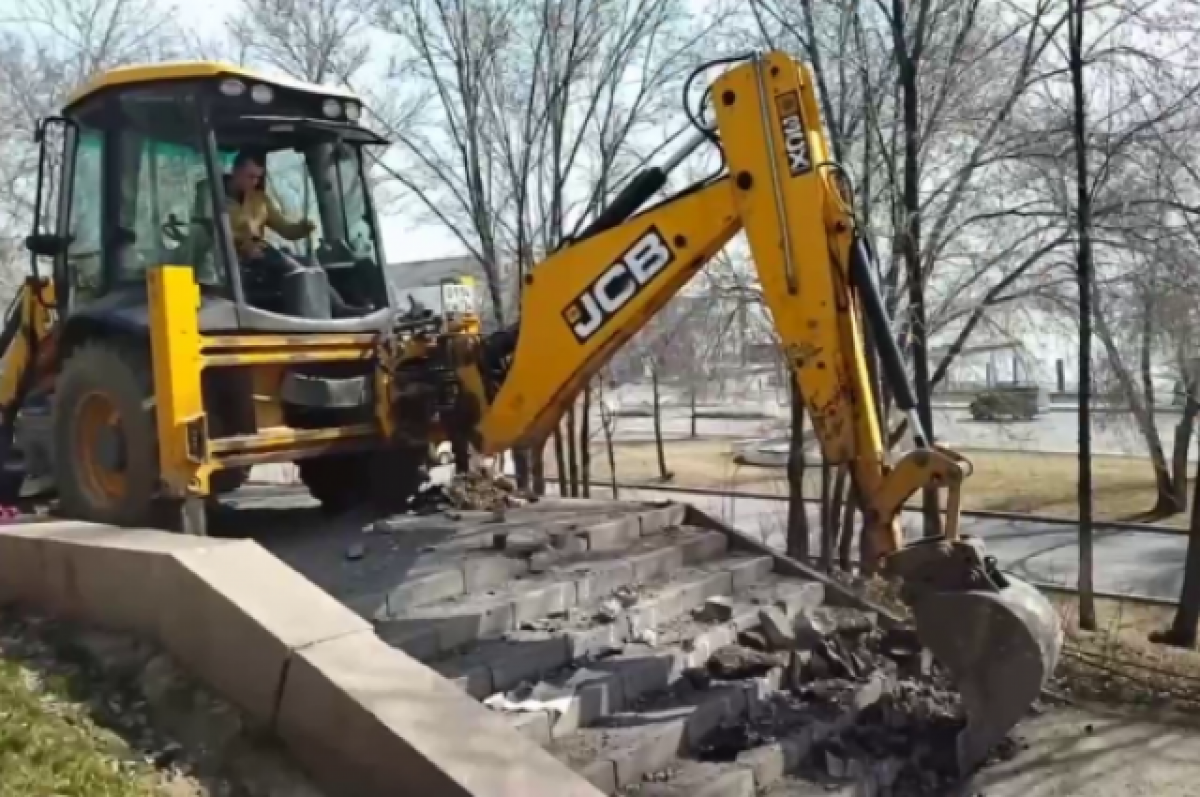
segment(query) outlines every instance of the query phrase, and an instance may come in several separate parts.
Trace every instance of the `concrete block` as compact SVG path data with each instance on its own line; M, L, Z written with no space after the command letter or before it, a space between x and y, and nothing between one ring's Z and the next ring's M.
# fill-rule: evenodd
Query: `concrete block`
M495 692L506 691L515 687L524 681L537 679L550 672L561 668L570 662L570 649L566 637L557 636L546 639L515 642L509 646L504 655L491 662L493 688Z
M786 582L778 585L775 604L789 615L795 615L801 612L820 607L824 602L826 594L824 586L817 582Z
M679 546L682 551L684 564L694 564L709 561L725 554L728 549L728 538L724 534L714 531L698 531L680 538Z
M727 568L732 575L734 592L738 592L758 584L768 577L773 570L774 560L770 557L750 557L748 558L739 558Z
M512 614L514 626L519 628L522 624L544 618L550 615L562 613L576 605L575 582L551 582L528 590L523 590L514 597L512 603Z
M623 788L640 782L645 774L660 771L668 767L686 747L686 718L657 720L652 719L645 724L629 730L633 731L621 746L610 751L606 757L613 762L616 770L617 788Z
M551 721L549 712L542 711L534 712L520 712L508 715L504 715L516 730L531 741L540 746L549 745L551 738Z
M672 504L665 507L640 512L641 534L644 536L659 533L665 530L677 527L683 524L686 512L685 506L678 504Z
M635 514L626 517L597 524L586 527L582 533L588 541L588 550L593 551L604 551L621 550L627 548L637 541L641 535L641 526L639 517Z
M386 600L387 612L393 616L398 616L408 609L422 605L444 600L462 595L466 590L464 575L460 568L449 568L413 577L389 591Z
M464 668L439 666L435 668L457 687L474 699L481 701L494 694L499 690L494 688L491 668L483 664L477 664Z
M29 524L21 534L28 538L35 537L39 549L39 605L57 616L90 622L152 638L157 636L159 613L165 599L169 601L176 564L171 557L173 553L225 547L236 541L180 535L146 529L129 529L90 523Z
M273 720L285 666L292 651L329 640L372 630L370 625L252 541L233 541L221 546L176 552L173 556L178 565L166 581L159 611L159 639L184 666L246 712L252 722L267 725Z
M625 558L633 566L635 580L641 584L659 578L666 578L683 567L683 551L675 545L638 554L631 555Z
M573 661L600 654L619 648L628 639L628 621L623 619L618 622L584 629L567 631L563 636L567 639L569 660Z
M813 744L811 731L806 729L774 743L740 753L737 758L737 763L747 767L753 772L756 785L759 790L766 790L778 783L788 774L797 770L810 754Z
M562 572L575 577L578 604L590 603L611 594L621 587L633 584L635 580L633 565L627 561L612 561L610 562L587 562L562 568Z
M578 704L578 722L580 726L590 726L603 717L609 716L623 709L626 705L622 679L613 673L596 673L597 677L587 681L576 687L576 696Z
M585 765L578 770L579 775L585 779L604 795L612 795L618 788L617 781L616 766L613 761L606 759L598 759Z
M477 594L501 587L513 578L527 569L527 563L518 558L498 557L468 557L462 561L462 572L464 580L465 590L468 594Z
M387 646L372 634L355 634L305 648L294 655L283 690L277 725L279 736L329 793L353 794L357 797L393 797L399 792L445 797L601 797L597 789L512 727L504 717L485 709L431 669Z
M426 661L436 658L441 651L438 630L431 621L386 620L375 623L375 629L380 638L388 644L401 650L419 660Z
M408 611L405 616L397 619L410 621L417 620L427 621L436 628L439 636L439 649L443 652L454 651L483 637L502 633L514 629L512 595L501 594L489 596L469 596L461 600L448 603L416 608Z
M37 606L43 606L46 596L42 547L36 534L30 534L25 526L9 526L0 531L0 605L19 603Z

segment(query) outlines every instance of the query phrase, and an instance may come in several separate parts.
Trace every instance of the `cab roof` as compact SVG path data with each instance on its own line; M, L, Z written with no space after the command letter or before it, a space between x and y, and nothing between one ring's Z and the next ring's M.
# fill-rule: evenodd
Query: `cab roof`
M267 75L220 61L175 61L153 64L133 65L118 67L98 73L68 97L66 106L70 107L91 96L107 89L136 84L178 80L236 78L252 82L264 83L276 88L305 92L319 96L353 100L361 103L361 99L353 93L338 88Z

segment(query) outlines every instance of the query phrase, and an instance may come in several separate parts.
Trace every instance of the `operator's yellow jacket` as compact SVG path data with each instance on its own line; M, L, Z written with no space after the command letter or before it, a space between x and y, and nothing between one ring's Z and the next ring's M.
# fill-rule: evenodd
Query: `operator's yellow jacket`
M276 204L264 190L259 189L246 194L240 202L230 195L228 199L228 211L236 250L240 254L252 244L262 240L265 229L269 228L287 240L293 241L301 239L313 231L313 224L307 219L294 222L284 217Z

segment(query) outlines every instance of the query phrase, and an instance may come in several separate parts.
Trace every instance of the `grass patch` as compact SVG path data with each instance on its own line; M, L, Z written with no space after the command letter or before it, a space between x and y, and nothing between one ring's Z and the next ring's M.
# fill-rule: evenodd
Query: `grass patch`
M85 707L71 700L72 689L66 679L60 676L42 678L39 674L0 652L0 794L5 797L53 795L64 797L147 797L160 793L156 787L154 773L117 735L94 723Z
M1071 518L1077 517L1076 498L1077 461L1073 455L1014 452L965 452L976 468L963 489L964 508ZM787 484L781 470L737 464L734 460L734 440L678 440L665 443L668 469L675 475L669 484L676 486L787 495ZM1093 466L1095 517L1102 520L1129 520L1147 511L1155 504L1155 489L1152 470L1146 460L1120 457L1094 457ZM654 442L624 442L616 444L617 476L622 483L654 485L659 477ZM607 481L611 477L603 444L594 447L592 458L593 481ZM809 467L805 480L806 496L820 496L820 467ZM1159 522L1185 528L1187 515L1182 513ZM548 477L555 477L555 460L549 448L545 466Z
M1078 626L1078 598L1070 593L1047 593L1059 612L1067 636L1057 676L1058 687L1070 696L1089 700L1200 715L1200 652L1149 642L1149 633L1170 628L1174 613L1174 607L1111 599L1097 599L1098 631L1082 632Z

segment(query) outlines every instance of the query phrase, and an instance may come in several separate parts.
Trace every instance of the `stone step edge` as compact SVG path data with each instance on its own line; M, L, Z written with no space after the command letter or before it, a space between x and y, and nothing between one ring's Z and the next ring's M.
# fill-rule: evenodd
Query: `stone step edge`
M607 666L614 669L579 686L565 711L560 714L548 710L510 713L506 716L517 728L543 745L562 739L582 728L592 726L596 721L623 711L641 698L670 689L676 685L688 670L704 667L717 650L735 642L741 632L760 626L761 605L740 611L726 623L711 626L685 643L658 648L650 657L625 659L630 666L618 668L622 659L609 659L597 665L596 672L603 672ZM789 615L793 615L803 607L819 605L823 589L821 585L809 582L780 601ZM542 673L529 673L517 682L537 678ZM779 689L779 675L775 674L771 689ZM475 681L475 689L480 692L485 684ZM506 687L495 689L491 694L503 691Z
M718 532L698 531L696 535L673 545L607 563L589 563L590 569L579 571L572 580L569 566L551 575L564 575L564 579L519 584L516 593L511 592L491 598L466 596L470 602L464 605L461 613L434 615L432 607L420 607L409 616L375 621L374 628L381 638L423 662L452 654L484 638L518 630L521 626L613 594L623 587L657 579L666 583L683 568L704 563L725 555L727 539ZM478 618L478 624L472 628L469 621L474 616Z
M490 557L474 560L461 550L456 566L453 558L447 564L416 575L397 587L355 596L344 601L349 608L369 621L385 620L407 605L420 605L481 592L501 585L531 569L531 557ZM619 518L603 517L561 521L541 533L547 537L553 552L563 555L618 549L645 537L654 536L683 525L686 509L682 504L673 504L640 510ZM496 550L503 550L510 537L520 537L526 531L509 528L492 534ZM695 528L702 533L711 529Z
M709 598L744 593L734 587L737 577L733 569L721 569L714 572L698 574L692 579L670 585L645 605L633 607L612 623L583 631L550 632L550 637L528 643L528 647L477 665L457 674L431 665L474 697L480 700L581 661L606 648L637 642L646 631L676 620L703 606ZM711 626L692 639L659 648L656 660L673 656L699 667L719 648L736 641L738 633L758 626L761 604L743 610L728 621ZM804 608L819 606L823 598L822 585L803 582L780 582L789 589L775 598L792 615ZM739 563L739 569L751 570L762 566L756 558ZM676 665L670 672L670 679L657 688L665 688L683 673ZM609 666L620 659L608 659L599 666Z

